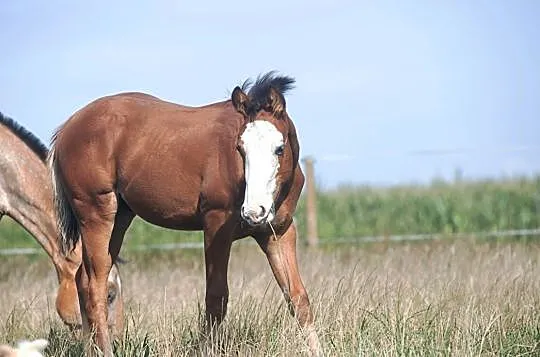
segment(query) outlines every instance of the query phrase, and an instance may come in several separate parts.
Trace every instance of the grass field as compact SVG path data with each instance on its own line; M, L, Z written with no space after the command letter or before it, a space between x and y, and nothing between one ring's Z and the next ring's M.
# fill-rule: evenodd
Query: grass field
M314 307L317 329L327 356L540 356L540 242L449 241L399 244L376 244L342 248L328 248L310 251L300 247L300 267ZM164 254L124 253L129 262L122 269L127 305L125 338L116 346L118 356L189 356L208 355L239 356L281 356L302 355L306 348L293 320L289 317L264 256L253 246L235 245L231 259L229 313L216 342L206 341L199 327L204 294L204 277L202 252L198 250L177 251ZM55 276L45 256L1 257L0 272L0 341L11 343L23 338L47 338L52 342L46 353L51 356L80 356L82 344L71 338L54 311Z

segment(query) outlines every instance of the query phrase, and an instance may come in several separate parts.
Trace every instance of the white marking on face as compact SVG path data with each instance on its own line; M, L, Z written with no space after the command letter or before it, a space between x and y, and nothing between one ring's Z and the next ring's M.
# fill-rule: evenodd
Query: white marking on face
M278 155L279 149L283 147L284 143L284 137L271 122L260 120L256 120L246 125L246 129L241 136L241 143L245 156L245 175L246 185L244 201L242 208L242 217L252 224L259 224L265 221L271 222L274 217L273 211L274 199L274 195L276 188L276 177L279 167L279 160Z

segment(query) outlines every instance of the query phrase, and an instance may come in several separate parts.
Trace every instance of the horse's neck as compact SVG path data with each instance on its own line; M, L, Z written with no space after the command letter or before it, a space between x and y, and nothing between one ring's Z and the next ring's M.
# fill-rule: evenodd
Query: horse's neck
M5 213L24 227L39 243L54 260L58 254L57 235L53 205L52 190L47 168L44 162L32 152L23 149L12 152L7 152L0 157L0 166L2 170L0 175L4 176L0 183L0 189L4 194L6 202Z

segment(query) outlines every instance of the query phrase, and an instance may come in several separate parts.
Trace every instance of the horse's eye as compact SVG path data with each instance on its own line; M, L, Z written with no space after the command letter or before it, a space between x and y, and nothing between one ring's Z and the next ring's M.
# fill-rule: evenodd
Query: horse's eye
M282 156L284 152L284 145L280 145L280 146L276 148L275 153L278 156Z

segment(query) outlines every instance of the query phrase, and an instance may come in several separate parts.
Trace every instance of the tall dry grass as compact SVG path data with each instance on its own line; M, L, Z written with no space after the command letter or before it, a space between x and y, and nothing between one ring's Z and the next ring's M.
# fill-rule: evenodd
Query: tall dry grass
M333 356L518 356L540 355L540 244L512 242L491 243L466 241L449 241L408 244L351 246L313 251L301 248L299 260L303 277L309 292L316 316L316 324L326 355ZM201 251L186 251L154 255L129 253L126 257L129 261L122 269L127 305L126 317L127 335L115 348L118 356L191 356L196 355L253 356L281 356L302 355L307 348L293 320L288 314L264 256L255 247L236 245L231 258L229 312L219 335L211 341L202 334L200 327L204 296L204 267ZM0 342L11 343L19 339L45 337L52 341L47 355L62 356L79 356L83 345L72 338L59 321L54 310L55 277L46 259L21 257L3 258L0 267Z

